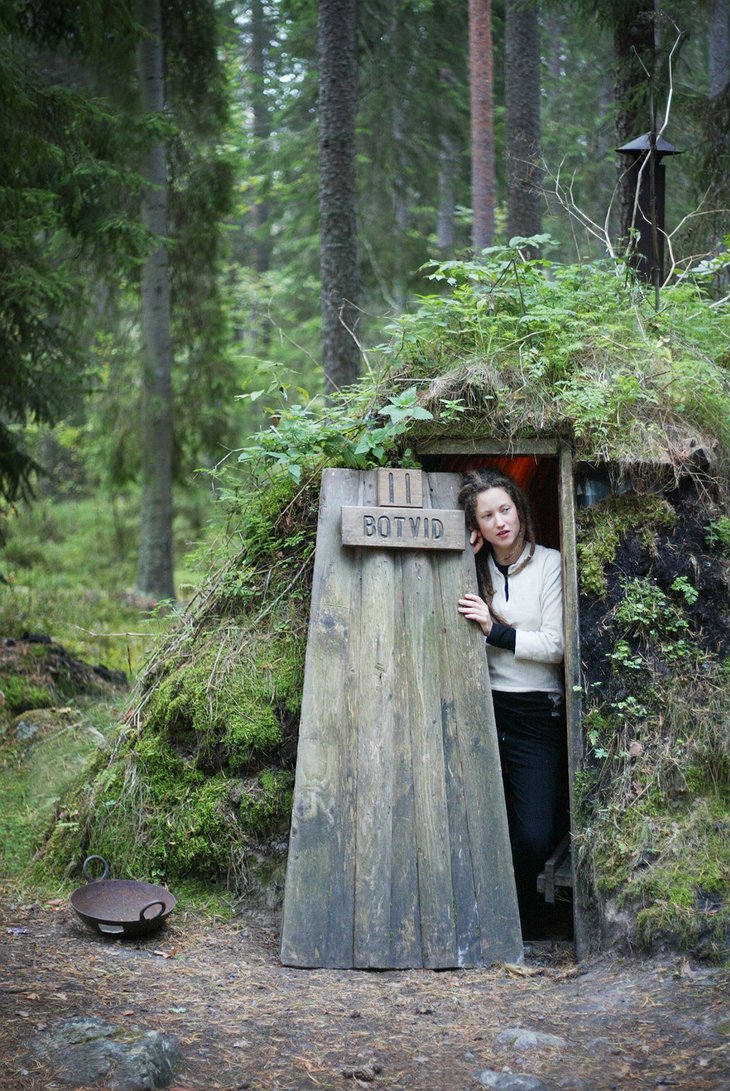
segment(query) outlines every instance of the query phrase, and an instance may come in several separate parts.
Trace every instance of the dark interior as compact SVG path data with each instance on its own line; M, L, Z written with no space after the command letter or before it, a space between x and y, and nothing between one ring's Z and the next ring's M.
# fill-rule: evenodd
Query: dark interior
M422 456L423 469L432 472L463 472L484 467L491 467L511 476L521 487L530 500L537 538L541 545L557 549L561 548L560 531L558 481L558 460L556 456L534 455L489 455L454 454ZM550 940L568 940L573 938L572 890L567 887L557 887L554 905L546 902L543 934L539 938ZM565 745L565 772L558 826L565 835L570 831L568 780L567 735Z

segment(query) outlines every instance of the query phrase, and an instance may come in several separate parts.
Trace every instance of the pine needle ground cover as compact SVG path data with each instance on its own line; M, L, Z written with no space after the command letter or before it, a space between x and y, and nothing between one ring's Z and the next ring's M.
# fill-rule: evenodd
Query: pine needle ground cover
M112 856L118 874L175 882L224 883L238 897L275 904L280 896L289 822L321 468L415 463L423 436L487 436L509 448L521 437L557 437L573 444L577 466L602 466L621 492L581 515L579 538L585 742L574 827L577 863L588 879L602 940L644 948L664 943L717 958L724 946L728 918L727 769L728 705L728 454L730 450L729 333L726 301L716 298L716 268L704 268L664 290L659 311L624 269L614 266L568 267L524 259L517 245L486 252L482 263L445 263L431 268L436 291L393 329L391 341L368 361L366 378L328 406L280 403L278 386L251 395L269 400L276 423L258 434L221 471L221 490L231 532L212 577L144 671L115 743L67 799L38 863L45 875L73 875L87 850Z

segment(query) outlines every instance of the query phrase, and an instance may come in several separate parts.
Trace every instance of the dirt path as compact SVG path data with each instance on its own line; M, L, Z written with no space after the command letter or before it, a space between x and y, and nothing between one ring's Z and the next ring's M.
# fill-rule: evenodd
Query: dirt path
M486 1069L538 1076L546 1088L634 1091L662 1088L720 1091L730 1086L727 1047L730 1017L727 1005L727 973L674 959L645 961L608 958L576 966L566 946L536 947L523 966L448 972L299 971L279 965L277 928L257 921L210 926L177 910L166 929L143 941L113 941L94 934L77 919L68 906L25 906L4 902L0 940L0 1087L21 1091L70 1087L34 1060L28 1046L36 1034L75 1015L95 1015L112 1023L175 1035L183 1058L172 1085L180 1089L291 1091L369 1087L383 1091L447 1091L480 1087L476 1076ZM519 1027L557 1036L566 1042L523 1051L497 1041L501 1031Z

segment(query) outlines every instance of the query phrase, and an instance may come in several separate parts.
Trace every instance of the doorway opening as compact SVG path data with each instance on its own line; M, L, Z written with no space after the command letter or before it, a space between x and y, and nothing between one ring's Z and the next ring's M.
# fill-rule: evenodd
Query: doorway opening
M573 507L572 461L569 452L554 444L540 443L540 450L507 454L470 444L471 450L447 450L447 441L441 441L438 452L419 451L423 468L428 471L462 473L471 469L492 468L511 476L526 494L531 504L537 541L542 545L559 550L563 559L563 590L566 648L563 672L566 710L566 725L561 742L563 752L557 794L554 846L537 881L539 916L536 934L523 936L525 940L573 940L580 956L583 948L581 922L579 918L570 850L572 786L582 751L577 688L580 679L576 608L575 523ZM508 816L511 812L511 801L506 787Z

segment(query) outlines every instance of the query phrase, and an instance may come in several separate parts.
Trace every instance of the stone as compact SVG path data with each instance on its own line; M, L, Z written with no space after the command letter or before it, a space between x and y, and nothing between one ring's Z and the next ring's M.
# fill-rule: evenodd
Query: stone
M510 1046L519 1051L526 1051L545 1047L556 1048L566 1047L567 1043L565 1039L555 1035L533 1031L525 1028L507 1028L497 1036L497 1044L504 1046Z
M179 1048L175 1039L155 1031L146 1031L137 1027L120 1027L94 1017L76 1017L52 1027L41 1034L32 1044L34 1055L51 1069L55 1079L80 1087L98 1088L102 1086L110 1091L156 1091L170 1086L175 1068L181 1060Z
M476 1074L476 1078L482 1086L495 1089L499 1091L546 1091L545 1085L536 1075L522 1074L486 1069Z

